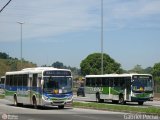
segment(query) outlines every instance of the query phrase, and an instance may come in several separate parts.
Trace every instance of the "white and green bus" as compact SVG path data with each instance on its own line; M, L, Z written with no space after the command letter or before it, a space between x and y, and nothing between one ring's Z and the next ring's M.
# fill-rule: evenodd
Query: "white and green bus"
M38 67L36 68L27 68L20 71L6 72L5 89L5 98L13 102L16 106L21 104L32 104L36 109L38 105L42 106L59 106L57 107L61 109L65 106L71 106L72 104L73 99L72 84L72 78L71 71L67 69L59 69L51 67Z
M152 75L148 74L108 74L104 75L86 75L85 80L85 96L97 101L98 102L102 102L105 100L112 100L113 103L117 103L124 104L127 102L138 102L139 105L144 105L142 104L146 101L153 101L153 82Z

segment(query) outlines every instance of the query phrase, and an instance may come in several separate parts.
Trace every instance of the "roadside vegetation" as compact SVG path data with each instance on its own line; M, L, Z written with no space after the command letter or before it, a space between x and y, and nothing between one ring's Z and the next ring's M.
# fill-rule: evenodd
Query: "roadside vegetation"
M104 110L122 112L129 112L129 113L131 112L136 113L140 113L151 114L160 115L160 108L151 106L145 106L141 107L133 106L124 105L114 104L98 103L86 103L78 102L74 102L73 105L74 107L83 108L93 109Z
M0 76L4 76L5 74L5 72L10 71L14 71L22 69L21 68L21 60L20 60L17 58L10 57L8 54L0 52ZM23 68L30 67L36 67L37 65L31 62L27 61L23 59L22 58Z

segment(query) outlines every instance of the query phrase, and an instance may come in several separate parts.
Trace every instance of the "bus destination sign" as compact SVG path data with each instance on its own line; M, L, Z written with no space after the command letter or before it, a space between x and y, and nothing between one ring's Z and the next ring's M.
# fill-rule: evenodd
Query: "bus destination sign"
M71 72L69 71L44 71L44 74L42 75L47 76L71 76Z

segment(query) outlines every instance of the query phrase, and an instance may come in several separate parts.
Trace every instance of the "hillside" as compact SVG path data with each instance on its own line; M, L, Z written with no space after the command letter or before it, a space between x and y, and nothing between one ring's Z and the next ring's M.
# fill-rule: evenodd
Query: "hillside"
M6 75L5 74L5 72L8 71L14 71L22 69L21 68L21 61L17 59L9 58L11 59L0 59L0 76ZM34 64L31 62L23 60L22 64L23 68L32 67L36 67L36 64Z

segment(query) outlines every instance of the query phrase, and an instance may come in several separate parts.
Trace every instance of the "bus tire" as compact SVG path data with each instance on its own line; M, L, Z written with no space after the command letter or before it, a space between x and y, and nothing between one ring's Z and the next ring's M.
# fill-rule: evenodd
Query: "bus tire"
M64 105L59 105L58 107L59 109L63 109L64 107Z
M123 94L120 94L119 97L119 104L123 104L123 105L127 103L124 101L124 97Z
M96 102L101 103L105 102L104 101L103 99L100 99L100 94L98 93L96 93Z
M143 101L139 101L138 104L139 105L143 105L144 102Z
M36 110L37 108L37 102L35 96L34 96L32 100L33 102L33 106Z
M18 106L17 97L18 96L14 95L14 106Z

